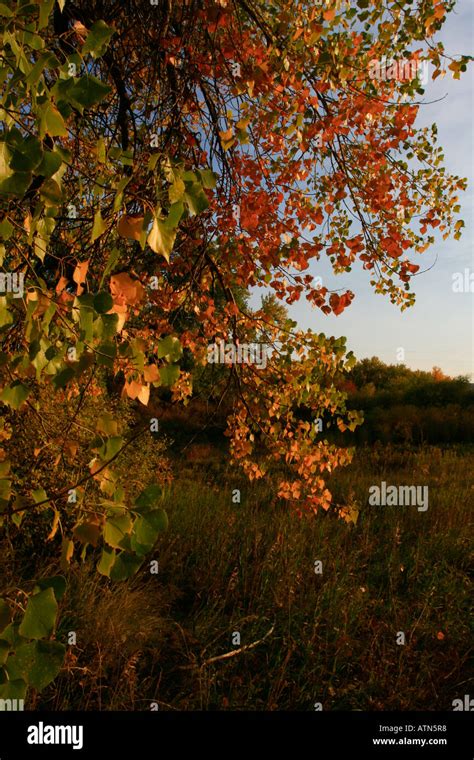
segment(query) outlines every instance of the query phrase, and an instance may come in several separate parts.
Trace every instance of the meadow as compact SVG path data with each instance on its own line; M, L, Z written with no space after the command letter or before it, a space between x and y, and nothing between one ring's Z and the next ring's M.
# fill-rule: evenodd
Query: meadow
M329 483L335 506L348 506L357 511L356 523L348 524L331 513L299 516L274 499L276 472L259 483L249 484L226 461L223 446L208 442L189 445L179 463L179 477L166 488L165 502L170 528L160 539L153 556L159 563L158 575L151 575L146 564L130 582L112 583L96 574L93 554L71 568L68 590L61 604L58 639L66 640L69 630L77 633L77 647L71 647L59 678L40 694L30 696L30 706L37 709L122 710L451 710L453 701L474 689L470 670L469 617L472 600L472 514L474 447L467 446L402 448L383 444L358 448L353 464L332 474ZM368 506L368 487L383 480L395 484L426 483L430 494L429 510L421 512L414 507ZM130 478L146 479L154 465L153 450L137 450L126 468ZM41 558L43 574L58 572L57 563ZM232 502L235 489L241 490L241 504ZM396 644L399 633L405 633L405 645Z

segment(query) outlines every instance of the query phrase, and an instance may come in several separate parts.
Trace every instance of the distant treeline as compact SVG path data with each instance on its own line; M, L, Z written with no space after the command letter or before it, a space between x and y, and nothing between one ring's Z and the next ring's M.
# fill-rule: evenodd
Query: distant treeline
M474 442L474 384L465 376L450 378L435 366L431 372L413 371L403 365L386 365L379 358L360 360L342 385L349 394L347 405L352 409L364 410L365 423L355 431L355 441L371 443L375 441L409 443Z

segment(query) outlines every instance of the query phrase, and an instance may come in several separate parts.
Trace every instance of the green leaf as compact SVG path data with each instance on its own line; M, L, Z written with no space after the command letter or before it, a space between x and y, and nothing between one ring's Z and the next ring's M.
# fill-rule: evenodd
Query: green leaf
M97 349L97 363L102 366L105 366L113 370L114 364L114 360L117 354L117 347L115 343L110 341L108 341L100 344ZM101 321L103 322L103 318Z
M31 183L32 177L31 172L17 172L12 174L0 183L0 194L23 197L23 196Z
M200 177L203 187L207 189L211 189L215 188L216 184L216 176L212 170L207 169L205 170L199 170L198 173Z
M10 161L10 168L16 172L30 172L40 164L43 157L43 148L40 140L33 136L28 136L19 148L13 150L12 157Z
M73 554L74 549L74 545L72 540L63 537L62 543L60 565L61 569L66 572L69 568L70 561Z
M7 641L9 644L11 649L15 649L23 643L24 643L24 639L20 636L19 631L19 624L14 624L12 623L3 630L1 638L2 638L2 641Z
M6 626L10 623L11 617L11 611L9 605L2 599L0 599L0 631L3 631Z
M109 338L113 338L117 331L118 318L118 314L102 314L101 318L103 327L102 330L102 337L106 340Z
M0 329L7 325L13 323L13 317L9 310L7 299L3 295L0 299Z
M64 594L66 590L67 584L66 579L62 575L57 575L37 580L35 589L42 591L52 587L53 590L57 601L60 601Z
M19 381L15 381L13 384L5 388L0 395L0 400L7 404L13 409L18 410L24 402L30 393L30 389Z
M165 221L165 224L168 229L173 230L177 227L182 216L184 212L184 205L182 202L172 203L168 215Z
M104 433L108 436L114 436L119 432L118 423L117 421L110 412L105 412L97 418L96 429L97 430Z
M152 229L148 236L147 241L152 250L156 253L163 255L169 263L169 257L173 248L176 236L176 231L168 228L165 222L155 217L154 220Z
M105 461L112 459L121 449L123 445L123 438L120 436L112 436L107 439L104 445L99 448L98 452L100 457Z
M185 194L185 198L191 214L196 215L205 210L209 205L209 201L200 184L196 182L191 185Z
M30 597L28 601L24 616L19 628L20 634L26 638L35 639L40 639L49 636L53 631L56 619L58 607L53 589L50 587L43 591Z
M65 387L75 376L76 373L74 368L69 365L54 376L52 380L55 390L58 390Z
M169 387L173 386L179 377L180 373L180 369L178 365L174 364L170 364L159 368L160 380L162 385Z
M45 202L46 206L57 206L61 205L63 198L61 189L58 183L54 179L50 178L41 184L40 194L40 198Z
M166 531L168 526L168 518L164 509L150 511L144 515L137 518L133 531L131 545L133 550L139 554L146 554L152 550L160 533Z
M54 54L49 51L44 51L39 57L37 61L27 76L25 80L28 85L36 85L43 71L47 67L52 68L59 67L60 63Z
M157 484L151 484L141 492L141 493L135 500L135 511L142 515L156 510L156 506L161 500L163 491L161 486Z
M89 109L93 106L101 102L111 91L111 87L107 85L96 77L86 75L82 77L71 87L67 90L68 99L74 101L74 104L80 106L79 110L82 114L82 109Z
M108 26L102 19L93 24L86 39L82 49L82 54L90 53L94 58L99 57L105 52L110 39L114 33L114 30Z
M125 177L118 182L116 188L115 187L116 192L116 196L114 200L114 204L113 209L116 212L120 210L122 206L123 200L123 191L127 185L130 181L130 177Z
M143 561L142 557L137 557L126 552L121 552L116 558L110 572L110 578L114 581L121 581L126 580L131 577L137 572Z
M182 357L182 347L178 338L169 334L158 342L158 358L166 358L170 362L176 362Z
M50 237L55 227L56 223L55 219L43 217L37 222L36 229L36 233L34 240L35 254L43 261L45 256Z
M11 152L7 143L4 138L0 143L0 181L4 181L6 178L12 174L12 172L9 166L11 158Z
M113 299L110 293L105 291L99 293L94 296L93 306L95 311L99 314L104 314L109 311L113 306Z
M94 546L97 546L100 534L100 527L97 523L84 522L75 526L73 533L74 537L84 544L90 544Z
M170 202L174 203L180 200L183 196L185 192L185 183L181 178L177 177L169 188L168 193Z
M54 0L43 0L39 4L40 8L39 17L39 22L38 29L40 30L47 26L52 9L54 4Z
M37 488L32 492L32 496L36 504L43 502L48 498L47 495L46 491L42 488ZM49 502L48 502L47 506L51 506Z
M0 666L4 665L7 659L11 649L10 645L6 641L0 640Z
M36 641L20 646L14 654L9 657L5 667L10 679L14 681L21 679L30 686L40 691L55 679L62 666L66 650L64 645L56 641Z
M130 534L132 527L132 520L129 512L121 515L115 516L107 519L105 524L104 533L104 539L106 543L115 548L123 548L122 543L125 537Z
M45 151L41 162L37 168L36 173L45 177L45 178L49 178L53 176L58 170L62 164L62 158L58 152L54 151Z
M12 234L14 227L6 217L0 223L0 237L4 240L8 240Z
M13 15L13 11L4 4L0 2L0 16L7 17L12 17Z
M100 574L110 578L110 573L115 561L116 555L114 550L104 547L102 551L101 558L97 565L97 569Z
M110 272L114 267L120 255L120 250L116 248L113 248L108 257L106 266L104 270L100 284L101 287L104 281L104 280Z
M19 680L13 681L9 680L4 683L0 685L0 698L5 700L10 699L24 699L26 695L27 684L23 680Z

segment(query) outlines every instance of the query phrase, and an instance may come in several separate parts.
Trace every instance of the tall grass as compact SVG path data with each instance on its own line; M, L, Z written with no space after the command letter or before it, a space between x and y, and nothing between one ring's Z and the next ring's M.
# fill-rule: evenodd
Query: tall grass
M53 709L149 709L153 701L162 709L197 710L312 710L318 701L327 710L451 709L452 701L474 689L468 666L472 558L470 554L474 451L430 448L410 451L381 446L360 451L350 467L335 473L330 484L336 504L359 507L358 524L350 526L328 513L299 517L275 501L275 477L253 486L239 479L236 470L224 467L217 451L197 447L184 464L166 499L171 528L158 545L159 575L149 575L147 566L129 583L115 585L98 578L88 563L75 571L63 609L59 638L75 629L78 641L60 678L40 696L35 706ZM375 507L367 505L368 487L381 482L429 485L429 510L420 513L415 507ZM241 504L233 504L232 491L241 490ZM315 560L322 561L323 574L315 574ZM396 644L398 632L405 632L405 645Z

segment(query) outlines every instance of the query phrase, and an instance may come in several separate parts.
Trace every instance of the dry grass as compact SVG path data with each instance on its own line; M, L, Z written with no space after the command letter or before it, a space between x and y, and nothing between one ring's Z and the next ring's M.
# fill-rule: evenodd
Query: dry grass
M337 504L358 504L361 516L353 528L327 514L299 519L283 506L275 506L272 478L257 486L240 481L234 469L223 470L216 452L216 466L204 472L200 459L184 463L169 498L170 529L159 545L160 575L150 577L146 565L133 582L115 585L97 578L90 565L75 571L65 602L58 634L64 641L68 631L76 630L78 641L60 678L42 694L37 706L59 709L149 709L153 700L163 709L310 710L318 700L326 710L451 709L452 700L473 691L468 666L470 653L468 620L472 593L472 559L469 555L472 496L471 472L474 462L473 450L441 449L404 450L380 447L360 452L352 466L334 475L331 485ZM413 507L368 507L368 487L383 480L393 484L426 483L430 488L429 511L421 513ZM242 648L263 639L262 643L230 657L223 657L239 648L231 639L238 630ZM232 488L241 488L242 504L232 504ZM314 574L314 560L323 561L323 575ZM397 631L405 632L406 646L396 645Z

